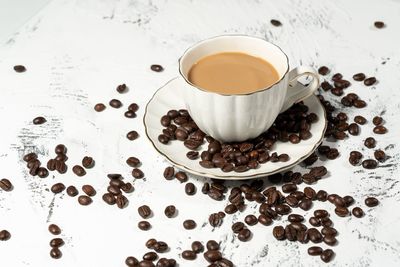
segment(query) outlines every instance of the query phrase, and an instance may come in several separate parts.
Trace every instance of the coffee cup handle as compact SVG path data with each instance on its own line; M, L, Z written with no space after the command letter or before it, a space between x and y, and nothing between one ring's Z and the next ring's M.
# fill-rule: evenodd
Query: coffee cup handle
M315 92L319 87L320 83L318 74L314 68L306 66L299 66L289 72L288 81L289 79L286 97L281 112L285 111L289 108L295 103L299 102L307 98ZM303 76L307 76L308 75L312 76L312 81L306 86L298 82L298 79Z

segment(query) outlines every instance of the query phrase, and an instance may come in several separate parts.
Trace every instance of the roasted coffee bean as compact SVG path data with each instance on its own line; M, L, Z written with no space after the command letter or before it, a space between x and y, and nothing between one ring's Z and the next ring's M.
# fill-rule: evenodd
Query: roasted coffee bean
M309 220L309 222L312 226L317 227L321 226L321 221L315 217L310 217Z
M151 261L145 260L143 260L139 262L138 267L155 267L154 263Z
M11 235L9 231L5 230L0 230L0 241L6 241L10 239L11 237Z
M304 221L304 217L298 214L290 214L288 217L288 221L293 223L294 222L300 222Z
M209 240L208 242L207 240L206 246L207 250L219 250L220 248L220 247L219 243L214 240Z
M193 160L197 159L199 156L199 152L195 151L188 151L186 155L188 159Z
M64 245L64 242L62 238L54 238L49 242L51 243L49 243L51 247L59 247Z
M149 239L147 242L146 240L145 246L150 249L154 249L155 245L157 244L157 240L153 238Z
M114 108L118 108L122 107L122 102L120 100L116 99L112 99L111 101L110 99L109 105Z
M367 197L365 200L365 205L369 207L374 207L378 205L379 203L378 199L377 199L374 197Z
M243 222L237 222L233 224L231 228L234 233L239 233L245 226Z
M136 117L136 113L132 111L129 110L125 112L124 115L126 118L135 118Z
M275 206L275 210L278 214L282 215L286 215L290 213L291 212L291 208L287 205L283 204L279 204Z
M45 178L47 177L49 173L47 169L43 167L39 167L37 171L37 175L41 178Z
M318 230L319 229L314 228L310 228L307 230L308 236L310 241L314 243L318 243L322 242L323 238L321 234Z
M82 166L76 165L74 167L73 165L72 171L76 174L74 175L80 176L80 177L85 175L86 173L85 169Z
M145 205L143 205L138 208L138 212L141 217L145 219L150 217L152 215L152 211L149 206Z
M376 134L383 134L387 133L387 128L384 126L380 125L378 126L377 126L373 128L373 132Z
M366 169L375 169L377 166L378 165L376 160L370 159L366 159L368 160L364 160L362 163L362 166Z
M334 228L327 226L325 227L323 227L321 231L321 233L325 236L336 236L337 234L337 230Z
M355 123L351 123L348 128L348 130L349 134L354 135L358 135L360 130L359 126Z
M140 179L144 177L144 173L139 169L138 168L134 168L132 171L132 176L137 179Z
M96 190L92 187L94 186L88 185L83 185L82 187L82 191L86 194L91 197L95 195L96 195Z
M244 242L248 241L251 237L252 234L250 230L246 228L242 229L238 234L238 239L243 242Z
M150 229L151 228L151 224L147 221L140 221L138 224L138 228L141 230L146 231Z
M30 162L32 160L38 159L36 158L38 157L36 153L32 152L27 154L23 157L23 160L26 162Z
M191 230L195 228L196 228L197 225L195 221L190 219L186 220L183 223L183 227L187 230Z
M125 263L128 267L137 267L139 265L139 261L134 257L132 256L130 256L126 258Z
M71 185L72 186L68 186L66 190L68 196L69 195L70 197L74 197L77 196L79 192L78 191L75 186Z
M323 237L323 242L330 246L334 246L337 242L337 238L336 240L335 236L334 236L327 235Z
M287 204L292 207L296 207L298 206L298 202L299 202L297 198L293 196L287 196L286 199L285 198Z
M273 26L278 27L282 26L282 24L279 20L273 19L271 19L270 22Z
M341 73L337 73L332 76L332 81L337 81L342 79L343 77Z
M346 203L344 199L342 197L338 196L334 199L333 203L335 206L340 207L346 207Z
M312 201L309 199L305 199L301 200L298 206L302 209L306 211L310 209L311 209L312 205Z
M214 227L218 227L222 224L223 220L219 214L217 213L214 213L210 214L210 215L208 220L211 226Z
M304 193L307 198L312 200L316 200L316 193L314 189L310 187L305 187L304 189Z
M148 252L143 255L143 260L151 261L155 261L158 257L157 253L153 252Z
M364 100L356 99L358 100L354 100L353 105L354 107L358 108L362 108L366 107L367 104L366 103Z
M209 197L215 200L222 200L224 196L223 193L213 188L210 188L210 189L207 193Z
M190 250L187 250L183 251L181 255L183 259L188 260L195 260L196 258L196 253L194 251Z
M309 255L314 256L318 256L322 254L323 250L321 247L317 246L311 246L313 247L309 247L307 251Z
M344 93L343 88L342 88L335 87L331 89L331 93L337 96L342 96ZM335 83L336 85L336 82Z
M90 205L92 203L92 199L88 196L82 195L78 197L78 203L84 206Z
M359 115L354 117L354 122L356 122L358 124L363 125L368 121L362 116Z
M174 205L170 205L166 207L164 211L164 214L169 218L171 218L175 216L176 210L175 206Z
M127 88L126 84L120 84L122 85L118 85L116 89L117 92L122 94L123 93L125 92Z
M338 216L342 217L346 217L349 213L349 211L346 207L338 206L335 208L335 212Z
M264 214L260 214L258 217L258 222L264 225L268 226L272 224L272 219L266 215Z
M165 252L168 250L168 246L167 243L166 243L162 241L158 241L154 246L154 248L153 248L156 252L161 253Z
M110 205L114 205L116 202L115 196L113 194L109 193L104 193L102 197L103 201Z
M179 112L176 110L169 110L167 113L168 116L172 119L173 119L179 116Z
M48 230L51 234L55 235L59 235L61 232L61 230L59 226L55 224L51 224L48 226Z
M383 118L379 116L375 116L372 121L375 126L378 126L382 124L383 122Z
M194 184L192 183L186 183L185 188L185 193L188 195L194 195L196 192L196 188Z
M294 134L290 134L289 136L289 140L292 144L296 144L300 142L300 137L298 135Z
M124 195L120 194L121 195L116 196L116 201L117 207L121 209L127 206L128 202L128 200Z
M166 167L164 171L163 175L165 179L170 180L174 179L174 168L170 166L168 167Z
M317 200L321 201L325 201L327 200L327 196L328 196L327 192L323 190L320 190L318 191L316 196Z
M60 193L65 190L65 185L62 183L57 183L53 185L52 184L51 191L56 194Z
M132 103L128 106L128 110L133 112L137 112L139 108L138 104L134 103Z
M62 257L62 252L58 249L60 248L55 247L51 249L50 252L50 256L55 259L58 259Z
M129 132L128 132L126 136L127 138L127 139L132 141L138 138L139 136L139 134L135 131L134 130Z
M360 207L356 207L352 209L352 213L355 217L360 218L364 216L364 212Z
M40 125L45 123L46 122L48 121L43 117L40 116L33 119L33 124L36 125Z
M324 91L328 91L332 89L333 87L329 82L325 81L321 83L321 87Z
M297 232L295 228L291 225L287 225L285 228L285 236L287 240L292 241L296 241L297 237Z
M252 215L247 215L244 220L245 221L247 225L253 226L253 225L257 224L258 221L256 216Z
M236 205L232 204L228 204L225 208L224 211L228 214L232 214L238 211L238 209Z
M339 155L339 153L337 149L335 148L330 148L329 152L326 155L327 158L331 160L332 160L336 159Z
M161 72L165 69L160 65L156 64L154 64L150 66L150 69L155 72Z
M333 250L329 249L327 249L323 251L320 256L321 260L325 262L326 263L330 262L334 256L334 254Z
M284 240L285 238L285 230L283 226L275 226L273 229L273 236L278 240Z
M381 21L375 21L374 24L375 27L379 29L381 29L385 27L385 23Z
M135 157L129 157L126 161L127 164L131 167L138 167L141 163L139 159Z
M323 155L325 155L330 151L330 147L325 145L322 145L318 147L318 152Z
M197 254L202 252L204 251L204 247L201 242L197 241L195 241L191 244L191 248L193 252L197 253Z
M97 112L101 112L105 110L106 108L106 106L102 103L98 103L94 106L94 110Z
M366 78L364 81L364 85L369 86L371 86L377 82L375 81L377 81L375 77L368 77L370 78Z
M364 145L368 148L374 148L376 145L376 141L373 137L369 137L364 141Z
M182 171L180 171L175 174L175 178L182 183L187 181L188 179L188 177L186 173Z
M321 75L326 75L330 72L329 68L325 66L321 66L318 70L318 73Z
M166 144L168 143L170 138L166 135L165 134L161 134L158 136L158 140L161 142L159 143Z
M181 128L178 128L175 132L176 139L181 141L185 141L188 137L188 133L185 129Z
M132 184L130 183L126 183L122 185L121 188L125 193L132 193L134 190L134 188Z
M282 191L285 193L289 193L293 192L297 190L297 188L296 184L292 183L286 183L288 184L284 184L282 187Z
M356 81L363 81L366 77L364 73L358 73L353 75L353 79Z
M222 259L222 255L220 251L216 250L207 250L203 255L206 260L211 263L218 261Z
M374 155L375 159L381 162L384 162L386 158L386 155L384 151L380 150L376 150L374 153Z
M55 148L55 152L57 155L61 154L65 154L67 153L67 149L65 145L63 144L58 144Z
M348 88L351 84L348 80L340 79L341 80L334 81L334 86L342 89Z
M4 178L0 180L0 188L5 191L11 191L13 189L13 185L12 184L8 179Z
M184 146L191 150L194 150L198 148L202 143L201 141L197 141L192 139L188 139L184 141Z
M16 72L21 73L26 71L26 70L25 66L21 65L15 65L13 68Z
M351 196L347 196L343 197L343 199L345 202L346 207L347 207L351 206L354 202L354 198Z
M90 168L93 167L94 163L94 161L92 157L86 156L82 159L82 166L86 168Z

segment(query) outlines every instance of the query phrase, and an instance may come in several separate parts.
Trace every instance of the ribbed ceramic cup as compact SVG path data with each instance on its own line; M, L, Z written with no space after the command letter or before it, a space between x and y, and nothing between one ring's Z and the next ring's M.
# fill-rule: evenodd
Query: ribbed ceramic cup
M264 132L272 125L278 114L284 111L294 104L310 96L319 86L319 76L313 68L305 66L298 67L290 71L288 57L279 47L262 39L243 35L225 35L207 39L196 44L187 50L179 60L179 72L186 82L183 95L187 110L200 129L217 140L226 142L241 141L254 138ZM226 95L207 91L191 83L188 78L188 73L191 67L203 57L222 52L240 52L264 59L274 66L280 77L276 83L264 89L248 94L238 94ZM303 75L312 75L312 81L305 86L297 81Z

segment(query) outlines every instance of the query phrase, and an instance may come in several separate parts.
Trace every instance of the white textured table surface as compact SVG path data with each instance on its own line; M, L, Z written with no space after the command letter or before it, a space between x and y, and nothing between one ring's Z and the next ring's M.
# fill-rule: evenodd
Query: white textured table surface
M187 47L199 40L224 33L241 33L263 37L281 46L289 55L292 67L300 64L317 66L326 65L350 79L354 73L361 72L377 77L380 82L371 88L355 82L347 92L357 92L369 105L361 110L348 109L350 117L361 114L369 120L359 136L329 145L338 147L341 155L337 160L323 162L331 173L312 187L341 195L352 194L367 213L362 219L332 217L339 232L339 244L333 248L337 256L328 266L400 266L400 208L399 163L400 35L400 1L394 1L211 1L102 1L96 0L78 1L56 0L51 3L0 47L0 178L8 177L16 187L10 192L0 191L0 229L8 229L12 235L10 241L0 242L0 265L9 267L28 266L124 266L124 259L131 254L139 258L147 250L143 242L152 237L166 241L172 249L164 256L176 258L181 266L205 266L206 262L201 255L195 262L185 261L178 256L182 250L189 249L192 241L214 239L222 241L223 254L238 266L316 266L322 264L321 260L307 255L308 245L273 239L271 227L258 225L251 227L254 236L248 243L239 242L230 229L232 223L257 210L255 203L250 203L245 212L226 217L221 227L213 229L207 222L209 213L223 210L227 201L217 202L199 192L204 179L191 177L199 190L195 196L186 196L183 185L176 181L165 181L161 174L168 164L152 147L144 134L142 119L145 105L156 89L177 75L177 60ZM29 176L21 158L26 153L36 150L42 163L54 156L53 147L59 143L67 144L70 167L78 163L83 156L90 155L96 159L96 166L80 179L70 171L64 175L53 173L46 179ZM106 205L100 198L107 185L106 173L119 172L131 181L130 169L124 162L129 155L141 158L146 179L134 181L136 191L129 195L129 206L122 210ZM390 133L377 137L379 148L385 149L390 158L376 169L370 171L350 166L347 159L350 150L361 149L370 156L373 151L363 148L363 140L372 134L371 118L382 113ZM78 204L76 198L51 193L48 188L56 182L72 185L93 184L98 192L92 205L85 207ZM95 113L92 108L96 102L107 102L112 98L119 98L126 106L133 101L141 106L136 120L123 117L123 111L109 108L104 113ZM52 237L47 230L48 223L57 223L63 230L62 236L67 242L62 248L63 256L60 260L50 259L48 242ZM139 231L136 226L139 219L137 207L146 203L154 210L154 216L149 220L153 226L149 232ZM162 212L168 204L175 204L180 213L173 219L167 219ZM363 203L364 197L374 195L381 201L379 207L368 209ZM181 223L188 218L194 218L199 226L193 231L183 230ZM142 137L132 143L125 138L126 131L136 129ZM119 95L114 87L125 82L130 88L129 94ZM44 115L49 121L41 126L31 125L32 118ZM166 70L161 73L149 71L150 64L162 64ZM26 73L15 73L12 66L23 63L27 68ZM383 20L388 26L380 30L373 27L374 20ZM278 28L269 23L272 18L279 19L284 25ZM332 206L327 203L315 203L314 208L326 207L333 213ZM305 215L312 212L295 210ZM337 98L329 96L339 106ZM304 171L301 166L294 169Z

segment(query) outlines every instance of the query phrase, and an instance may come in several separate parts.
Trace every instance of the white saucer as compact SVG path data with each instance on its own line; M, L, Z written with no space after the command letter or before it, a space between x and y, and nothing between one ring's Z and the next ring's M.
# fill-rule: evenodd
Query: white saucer
M314 112L318 117L318 121L312 124L311 131L312 137L309 139L296 144L277 142L273 151L279 154L286 153L290 156L290 160L286 162L268 162L259 165L258 169L251 169L243 173L231 172L226 173L217 168L208 169L204 168L199 165L199 160L191 160L186 157L186 153L188 150L181 141L174 140L165 145L158 141L158 136L161 134L164 127L160 123L160 118L172 109L185 109L182 94L184 80L178 76L168 82L156 92L147 104L144 117L144 123L146 134L149 139L157 151L176 167L192 174L211 178L231 180L263 177L287 170L301 162L311 154L318 146L322 142L327 123L325 111L317 96L313 95L303 101L309 108L309 112ZM207 143L198 148L201 151L206 148Z

